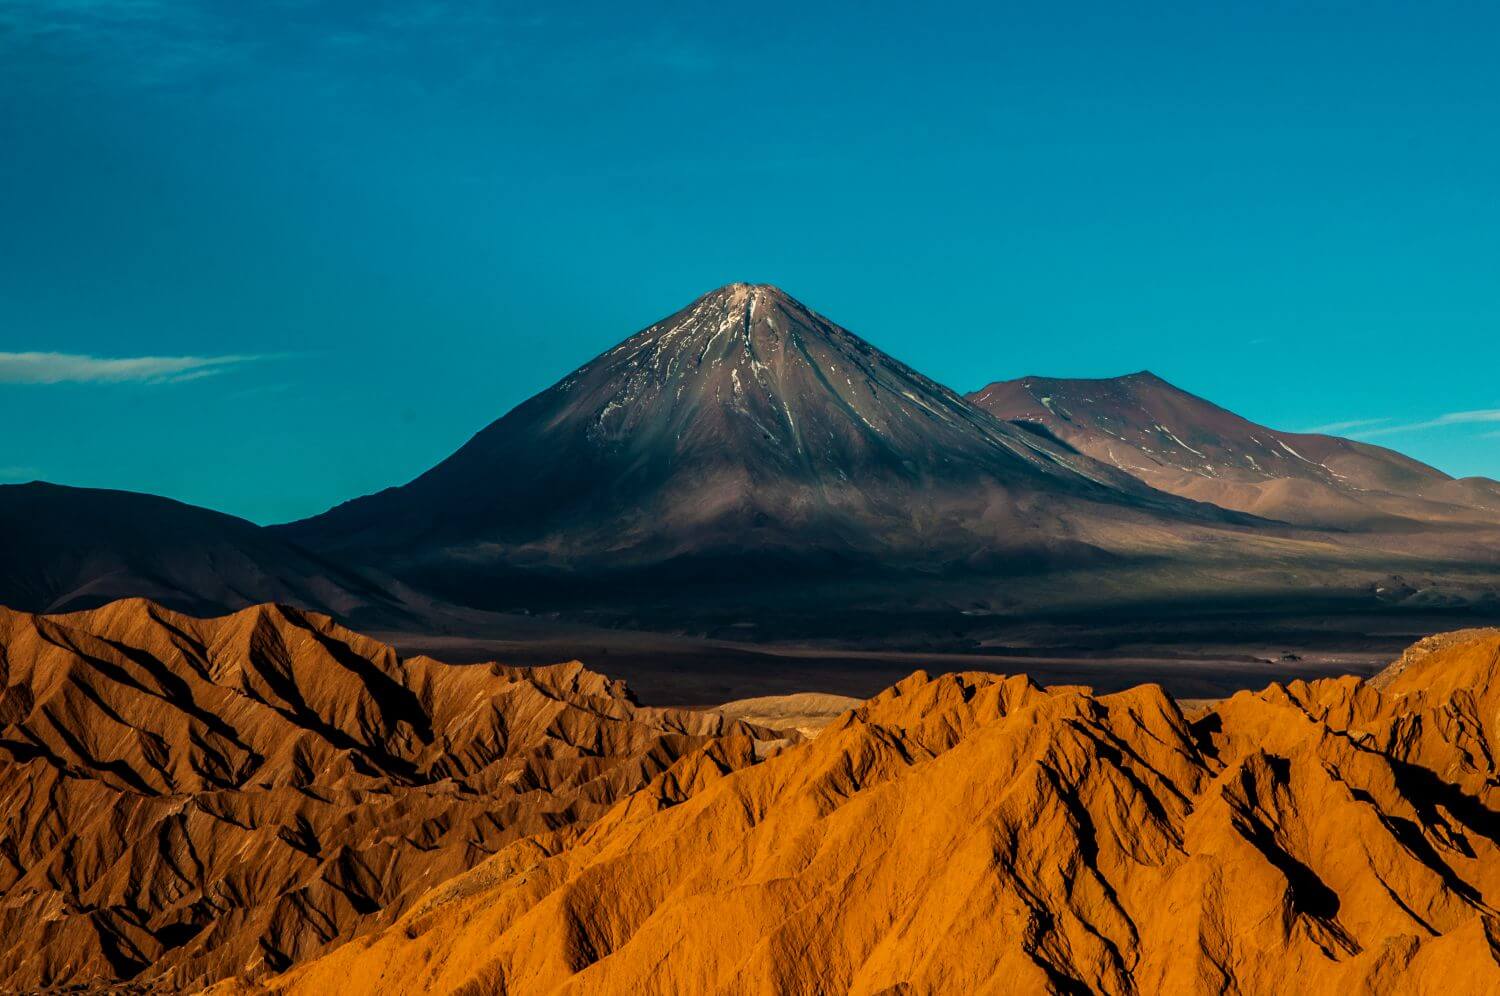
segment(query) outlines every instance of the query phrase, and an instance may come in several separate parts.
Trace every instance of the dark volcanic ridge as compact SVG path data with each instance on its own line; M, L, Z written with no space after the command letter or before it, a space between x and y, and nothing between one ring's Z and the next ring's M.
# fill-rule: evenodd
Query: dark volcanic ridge
M431 617L431 601L375 572L350 568L291 543L273 531L236 517L152 495L33 482L0 487L0 532L5 538L5 555L0 560L0 605L24 611L61 612L92 608L126 597L145 597L182 612L216 612L272 601L313 608L371 625L400 626Z

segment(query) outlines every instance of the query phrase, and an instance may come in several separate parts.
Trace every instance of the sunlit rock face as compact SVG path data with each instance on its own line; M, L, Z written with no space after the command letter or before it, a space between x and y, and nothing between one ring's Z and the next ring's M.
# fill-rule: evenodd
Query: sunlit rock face
M430 887L481 862L519 838L560 841L654 779L707 755L724 770L752 762L796 734L773 733L710 714L636 706L622 685L573 663L531 669L406 658L319 615L272 604L215 619L195 619L138 599L75 615L37 616L0 609L0 991L98 990L117 985L153 991L192 991L221 977L267 975L394 918Z
M986 674L914 675L764 763L698 781L690 792L647 790L620 804L568 847L549 855L520 843L428 894L393 928L349 944L270 983L274 991L320 994L344 981L370 993L832 992L875 993L1482 993L1500 989L1500 838L1496 716L1500 711L1500 630L1423 643L1381 680L1334 679L1278 685L1186 711L1154 685L1108 695Z

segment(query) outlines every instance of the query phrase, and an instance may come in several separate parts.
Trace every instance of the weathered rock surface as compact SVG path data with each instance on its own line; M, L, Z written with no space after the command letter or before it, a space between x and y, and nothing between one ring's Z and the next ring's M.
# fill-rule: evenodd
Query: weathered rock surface
M1097 696L1080 687L1040 688L1024 677L917 674L833 723L814 740L737 772L701 765L625 799L571 842L545 836L519 841L431 892L397 923L271 981L277 992L489 993L984 993L1468 993L1500 991L1500 794L1495 759L1500 718L1500 634L1491 631L1434 646L1380 687L1352 678L1274 685L1195 710L1192 721L1156 686Z
M715 710L727 717L778 730L794 730L810 740L840 715L863 704L861 700L849 696L814 692L799 692L782 695L761 696L733 701L716 706Z
M140 990L191 990L234 973L249 977L284 969L330 945L395 918L420 894L534 834L560 840L683 761L727 770L754 760L785 736L726 720L714 713L642 708L620 685L574 663L531 669L407 659L318 615L266 604L217 619L194 619L136 599L70 615L40 616L0 609L0 992L99 988L117 984Z

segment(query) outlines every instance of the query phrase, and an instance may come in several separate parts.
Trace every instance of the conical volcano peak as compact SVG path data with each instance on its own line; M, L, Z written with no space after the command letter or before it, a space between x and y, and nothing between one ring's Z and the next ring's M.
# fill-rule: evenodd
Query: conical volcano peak
M773 301L798 304L790 294L775 285L762 283L734 282L722 286L704 295L700 300L711 299L722 299L742 303L763 298Z
M701 317L706 314L732 315L743 326L751 326L758 321L765 321L773 326L785 327L789 324L835 328L806 305L772 284L747 284L736 282L710 291L683 309L652 328L671 327L683 320Z
M326 549L330 531L363 541L366 527L383 529L382 546L397 540L386 523L393 516L409 522L435 550L431 569L446 570L447 552L478 543L501 557L523 547L571 567L608 549L612 568L735 549L747 542L797 556L904 554L926 559L969 555L979 542L1036 509L1078 508L1080 516L1112 517L1159 500L1133 479L988 414L772 285L731 282L626 339L485 429L454 455L407 487L347 505L312 524ZM923 525L914 528L909 508L923 507ZM1083 512L1081 502L1107 505L1104 510Z
M792 324L805 326L820 325L832 327L799 301L776 285L736 282L727 284L699 297L686 308L646 331L671 330L690 325L699 328L706 327L705 319L718 318L723 324L737 324L747 334L757 324L762 322L783 329Z
M761 367L779 357L816 363L808 348L818 342L833 350L869 351L872 347L771 284L730 283L703 295L679 310L624 341L578 373L583 374L593 367L623 363L638 373L651 368L664 375L685 370L709 372L729 364L747 367L742 373L759 373Z

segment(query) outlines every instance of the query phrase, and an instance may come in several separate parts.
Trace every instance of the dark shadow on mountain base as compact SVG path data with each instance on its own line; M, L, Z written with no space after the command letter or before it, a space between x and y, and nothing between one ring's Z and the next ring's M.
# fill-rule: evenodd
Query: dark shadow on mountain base
M1064 540L1048 544L999 549L983 549L946 559L895 559L847 550L811 549L725 549L635 564L599 559L565 569L486 562L467 567L447 561L435 568L408 567L402 573L414 586L455 603L492 611L513 611L519 604L533 610L550 611L605 604L666 602L679 604L717 600L776 604L790 590L815 587L831 602L886 600L883 591L904 599L935 582L963 582L984 586L993 581L1011 581L1076 570L1122 568L1145 569L1166 561L1142 557L1127 558L1081 542Z
M381 634L415 653L440 650L455 659L485 660L501 655L509 664L530 665L579 658L592 668L624 679L640 702L653 705L711 705L736 699L813 690L867 698L917 670L939 673L962 671L1028 674L1041 683L1052 685L1081 684L1103 691L1116 691L1143 683L1159 683L1171 694L1184 698L1218 698L1274 681L1328 677L1349 673L1372 675L1385 661L1364 658L1336 663L1252 663L1205 656L1198 659L1119 657L1012 656L898 651L877 652L801 650L709 645L690 647L665 642L660 646L613 647L597 641L559 642L518 647L477 640L434 642L419 635Z
M417 633L380 634L409 652L429 652L451 660L499 659L520 665L579 659L595 669L626 680L642 701L654 704L707 704L760 695L812 690L867 697L915 670L1026 673L1047 684L1086 684L1105 692L1154 681L1181 698L1216 698L1276 681L1374 673L1422 635L1500 621L1500 612L1468 609L1405 611L1329 599L1198 608L1154 606L1151 612L1057 613L1016 618L964 614L960 611L820 610L816 602L784 606L781 615L746 615L709 620L680 612L673 620L668 605L631 613L586 612L575 618L550 614L527 620L535 627L522 637L501 627L446 637Z
M1046 682L1079 682L1107 690L1155 680L1180 697L1214 697L1279 679L1373 672L1422 635L1500 621L1500 604L1487 577L1465 580L1338 575L1341 587L1316 587L1299 577L1221 567L1198 587L1184 584L1167 560L1102 556L1091 549L1045 550L1004 561L1005 570L973 570L952 562L899 571L870 558L780 551L734 552L680 559L645 570L512 571L432 578L500 616L435 640L432 631L381 632L406 650L428 650L443 658L539 663L575 658L630 683L645 702L698 704L805 689L867 696L916 669L1026 672Z

